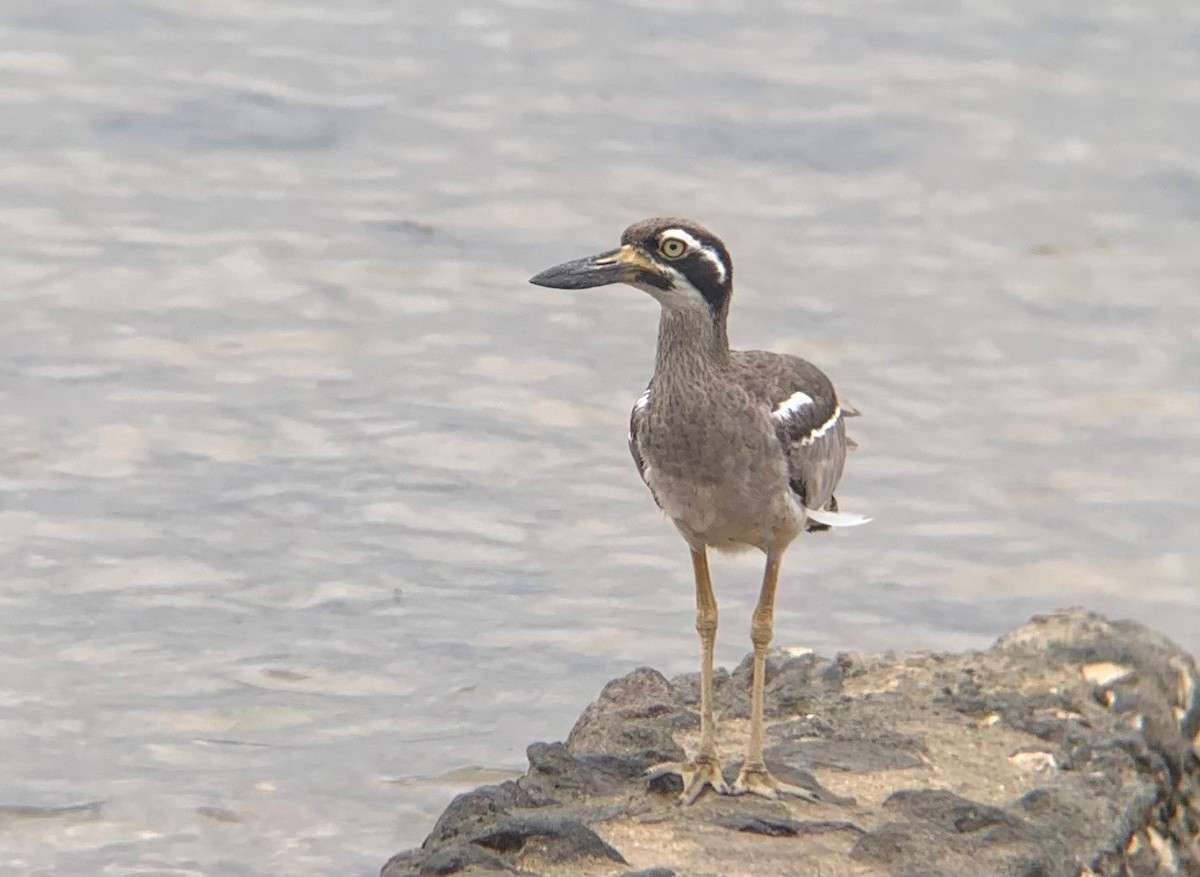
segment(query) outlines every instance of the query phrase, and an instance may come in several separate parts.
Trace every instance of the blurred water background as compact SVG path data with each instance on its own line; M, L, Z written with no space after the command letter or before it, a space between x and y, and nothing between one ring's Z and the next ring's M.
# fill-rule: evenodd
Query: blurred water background
M674 674L696 667L692 585L684 546L640 484L624 445L628 411L652 370L657 306L631 288L567 294L528 286L525 278L552 263L612 247L627 222L658 214L692 216L725 237L737 264L733 343L800 353L822 365L864 417L850 423L860 444L839 494L843 509L875 516L870 527L801 540L788 557L777 612L777 642L821 650L980 647L1033 613L1073 603L1149 623L1194 651L1200 646L1200 5L1162 1L790 3L311 0L6 0L0 13L0 842L0 875L371 875L397 849L419 843L453 793L522 768L528 741L560 738L606 680L644 663ZM719 660L732 665L745 653L760 559L714 561L722 618Z

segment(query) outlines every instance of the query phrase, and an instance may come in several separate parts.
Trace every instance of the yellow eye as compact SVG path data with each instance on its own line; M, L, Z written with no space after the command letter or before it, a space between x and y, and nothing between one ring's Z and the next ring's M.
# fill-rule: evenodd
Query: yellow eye
M669 259L677 259L683 256L687 251L687 246L682 240L672 237L667 237L660 242L659 249L660 253L665 257Z

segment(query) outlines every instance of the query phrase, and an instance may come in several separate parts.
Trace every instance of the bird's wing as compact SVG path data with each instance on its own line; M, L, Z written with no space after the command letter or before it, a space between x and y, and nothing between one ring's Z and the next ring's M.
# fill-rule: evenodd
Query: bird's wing
M734 367L746 371L741 384L751 389L768 408L782 452L787 460L790 486L811 520L826 526L844 526L866 522L864 517L838 513L834 492L842 474L848 444L844 424L846 414L828 377L815 366L797 357L758 351L748 351L737 354Z
M650 397L650 390L648 386L635 403L631 413L628 441L629 449L639 473L643 481L651 491L657 504L658 500L649 482L647 475L647 465L639 446L639 430L644 422Z

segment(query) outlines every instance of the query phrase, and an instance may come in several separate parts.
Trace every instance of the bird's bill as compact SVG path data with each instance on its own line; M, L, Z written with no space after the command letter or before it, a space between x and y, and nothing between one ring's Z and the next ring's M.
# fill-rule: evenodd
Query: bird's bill
M661 275L659 269L640 249L628 244L618 249L594 256L574 260L546 269L530 279L533 284L546 287L564 289L582 289L623 282L632 283L646 280L648 275Z

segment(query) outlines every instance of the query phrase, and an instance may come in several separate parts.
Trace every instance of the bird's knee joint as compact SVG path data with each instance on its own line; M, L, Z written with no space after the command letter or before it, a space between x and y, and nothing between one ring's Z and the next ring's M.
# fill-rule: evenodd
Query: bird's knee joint
M751 631L751 642L757 648L764 648L768 647L773 637L773 632L772 625L768 624L753 623Z

